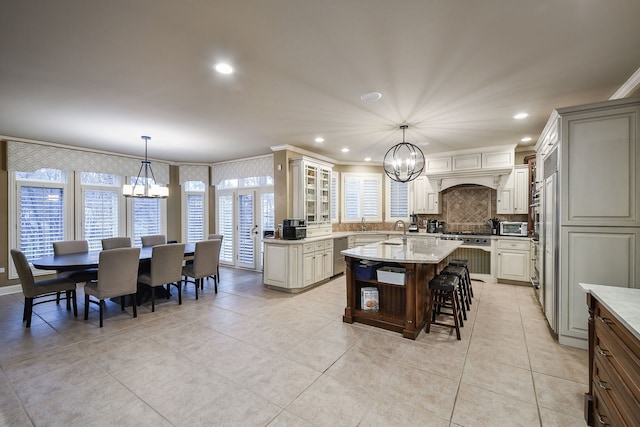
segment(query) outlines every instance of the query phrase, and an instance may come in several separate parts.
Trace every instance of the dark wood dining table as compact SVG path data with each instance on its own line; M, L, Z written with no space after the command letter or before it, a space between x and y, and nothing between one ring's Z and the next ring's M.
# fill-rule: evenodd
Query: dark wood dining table
M60 255L50 255L32 261L32 265L37 269L46 270L66 271L73 270L80 270L92 268L98 268L99 262L99 255L101 251L90 251L85 253L81 253ZM140 253L140 261L147 261L151 259L153 247L142 247ZM195 243L186 243L184 253L185 257L193 256L195 252Z
M59 255L50 255L32 261L32 265L36 268L42 270L68 271L73 270L81 270L95 268L99 268L99 255L102 251L99 250L82 253ZM139 284L137 299L138 305L150 299L151 292L155 292L157 299L161 299L172 295L162 286L153 289L145 285ZM151 260L153 247L142 247L139 256L142 268L148 269L148 262ZM185 243L184 257L192 257L195 252L195 243ZM127 297L125 305L129 306L131 302ZM119 298L118 301L113 301L119 303Z

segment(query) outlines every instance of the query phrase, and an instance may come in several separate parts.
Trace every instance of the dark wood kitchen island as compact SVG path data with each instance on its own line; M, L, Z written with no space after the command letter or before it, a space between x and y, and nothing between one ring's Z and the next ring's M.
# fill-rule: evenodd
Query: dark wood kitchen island
M347 294L347 304L342 322L350 323L357 322L401 333L405 338L416 339L426 322L427 305L429 294L428 283L445 265L445 260L463 242L459 241L442 240L435 238L416 238L409 237L391 239L381 242L345 250L340 253L345 254ZM376 288L378 295L377 312L362 306L361 294L362 288ZM404 269L404 279L401 273L386 273L390 280L379 277L374 268L362 267L362 261L369 263L380 263L376 267L384 266Z

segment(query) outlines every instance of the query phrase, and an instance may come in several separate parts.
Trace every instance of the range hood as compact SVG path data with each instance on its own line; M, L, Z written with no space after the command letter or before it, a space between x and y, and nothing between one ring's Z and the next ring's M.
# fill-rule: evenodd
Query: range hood
M430 176L429 180L435 184L437 191L442 191L454 186L461 185L478 185L496 189L501 185L502 178L507 179L508 175L512 172L512 168L508 169L505 169L469 172L467 173L451 173L444 176Z

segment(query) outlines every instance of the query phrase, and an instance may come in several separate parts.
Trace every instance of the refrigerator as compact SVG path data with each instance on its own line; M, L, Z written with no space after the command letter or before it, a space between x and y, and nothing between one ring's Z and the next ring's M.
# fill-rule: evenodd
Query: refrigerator
M558 329L559 271L558 264L559 252L558 247L559 221L557 196L558 192L558 174L557 170L558 156L556 147L547 157L544 161L544 167L542 223L542 278L541 282L543 306L544 313L552 330L557 334Z

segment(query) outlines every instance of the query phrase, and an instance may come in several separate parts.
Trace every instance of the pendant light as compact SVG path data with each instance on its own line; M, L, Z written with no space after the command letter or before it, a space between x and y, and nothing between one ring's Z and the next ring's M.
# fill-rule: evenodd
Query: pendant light
M383 165L385 172L390 179L399 182L408 182L413 180L421 174L424 168L425 162L425 158L420 148L405 141L405 132L409 125L403 125L399 127L402 129L403 135L402 142L390 148L385 155Z
M125 197L140 198L167 198L169 194L168 187L164 186L158 185L152 170L150 161L148 161L147 152L147 148L148 142L151 138L148 136L140 136L145 142L145 157L141 164L138 174L133 185L127 184L123 185L123 194Z

